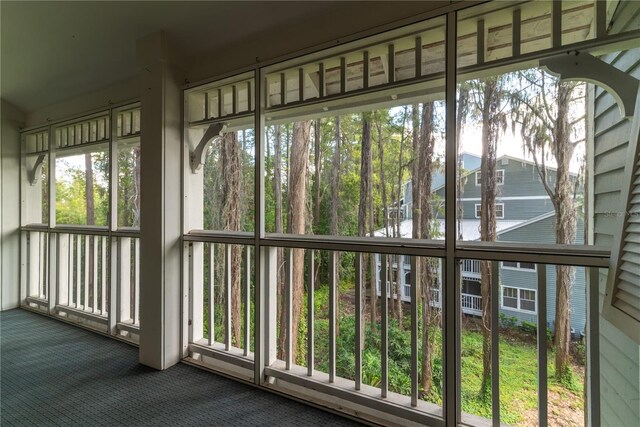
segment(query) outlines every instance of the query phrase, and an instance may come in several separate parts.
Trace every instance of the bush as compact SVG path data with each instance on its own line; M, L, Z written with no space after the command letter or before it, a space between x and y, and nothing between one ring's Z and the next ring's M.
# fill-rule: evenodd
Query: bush
M535 335L537 331L537 325L535 322L523 321L522 321L520 325L520 329L524 332L533 335Z
M502 327L507 328L512 328L516 326L518 322L518 320L515 316L511 316L507 317L504 313L499 313L499 322Z

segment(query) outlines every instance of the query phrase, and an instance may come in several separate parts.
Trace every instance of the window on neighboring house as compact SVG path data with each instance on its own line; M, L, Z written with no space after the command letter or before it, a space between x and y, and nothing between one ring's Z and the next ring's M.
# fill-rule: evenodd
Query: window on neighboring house
M496 181L497 185L503 185L505 180L505 171L501 169L497 170L496 171ZM475 175L475 182L476 186L480 186L481 184L481 173L479 170Z
M531 290L520 289L520 309L524 311L529 311L534 312L536 311L535 302L535 291Z
M530 271L536 271L536 266L534 263L522 262L503 261L502 263L502 267L504 268L511 269L516 269Z
M526 312L535 313L536 311L536 290L508 287L506 286L502 288L502 308Z
M502 203L497 203L496 206L496 218L500 219L504 219L504 204ZM481 215L481 204L475 204L475 217L480 219Z
M404 291L404 295L406 298L410 298L411 282L411 274L412 273L408 272L404 274L404 286L403 284Z

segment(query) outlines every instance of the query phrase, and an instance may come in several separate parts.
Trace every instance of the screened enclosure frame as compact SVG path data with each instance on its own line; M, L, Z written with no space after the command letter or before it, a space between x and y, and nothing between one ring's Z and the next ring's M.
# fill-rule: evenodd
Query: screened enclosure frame
M21 306L39 311L137 344L139 326L139 227L118 227L118 144L125 139L140 138L139 119L134 130L132 121L128 131L119 126L119 117L125 114L140 114L140 102L130 100L80 115L49 122L47 126L27 129L22 132L21 205L20 300ZM80 155L93 152L98 149L107 153L106 188L107 210L106 225L58 224L56 220L56 160L60 154ZM34 154L45 157L48 165L48 190L46 199L28 189L33 176L25 162L26 156ZM31 219L34 215L26 205L37 198L37 203L48 203L48 217L40 223ZM26 141L32 134L46 134L47 149L30 152ZM39 284L44 291L35 296L31 290L34 274L37 270ZM46 240L46 246L34 250L32 242L37 235L39 240ZM134 251L125 248L127 242Z
M500 261L534 263L539 285L536 294L537 301L546 301L546 265L582 266L588 268L588 376L588 419L590 425L597 425L599 419L598 270L609 266L609 248L496 242L473 242L456 240L456 216L447 214L444 240L387 239L332 236L277 234L265 232L265 130L267 124L323 115L367 107L367 98L384 97L398 104L404 93L411 99L411 86L421 81L437 80L445 92L446 112L445 206L447 212L455 212L457 199L455 183L458 175L455 130L457 81L465 76L484 75L525 66L540 65L544 59L561 57L568 52L588 52L597 54L608 49L626 49L640 38L638 30L612 35L607 34L607 4L597 0L593 5L592 37L563 46L563 22L560 1L551 5L549 46L523 54L519 48L522 35L519 10L514 11L511 40L512 54L498 59L485 60L485 24L478 23L476 63L460 68L457 62L457 30L459 5L451 6L446 14L422 17L442 20L445 32L445 66L442 72L421 76L417 66L414 77L401 80L389 77L386 83L370 85L367 48L389 42L388 66L393 67L393 38L418 34L422 22L412 23L348 44L257 65L222 77L253 73L255 92L253 123L255 131L254 233L194 230L184 227L184 257L192 244L210 242L251 246L255 255L253 261L255 294L252 301L255 311L253 330L255 349L250 359L228 354L216 349L206 350L206 355L221 362L219 369L230 374L228 364L237 364L253 373L239 376L264 387L275 387L274 378L294 386L310 387L309 395L317 398L324 393L346 400L347 411L364 405L389 415L389 420L403 419L440 425L473 424L473 420L462 414L460 400L460 289L453 285L459 281L461 259L491 260L496 271ZM444 372L443 414L437 415L417 410L417 372L412 372L411 404L407 406L387 398L383 387L382 396L374 397L360 391L357 367L355 389L346 389L335 376L334 365L325 379L313 380L311 372L294 372L289 358L282 366L277 360L271 344L275 331L275 292L272 278L275 247L363 253L379 253L440 258L444 260L441 306L443 310ZM364 63L361 87L349 90L344 82L348 66L344 58L360 51ZM337 58L341 87L337 93L327 94L323 62ZM497 367L497 334L493 341L493 425L500 423ZM546 372L539 374L539 425L547 425L546 393L547 381ZM216 78L190 84L185 89L185 109L188 95L199 92L202 85L216 85ZM188 358L194 348L183 327L183 355ZM186 295L183 307L183 322L190 325L190 300ZM546 307L542 304L535 309L539 319L546 318ZM502 7L491 2L476 15ZM270 87L280 85L274 103L270 99ZM538 352L539 366L546 366L546 353ZM315 81L316 89L309 95L308 84L310 79ZM182 287L193 286L185 272ZM183 160L183 177L192 173ZM494 300L499 301L498 286L493 286ZM544 331L547 327L542 319L538 330ZM314 80L310 76L309 69L318 73ZM190 126L185 119L185 136ZM182 155L188 158L191 153L186 149ZM543 332L537 337L546 343ZM290 89L297 97L285 94ZM498 306L492 303L496 316ZM278 390L287 392L287 386ZM183 186L186 198L188 190Z

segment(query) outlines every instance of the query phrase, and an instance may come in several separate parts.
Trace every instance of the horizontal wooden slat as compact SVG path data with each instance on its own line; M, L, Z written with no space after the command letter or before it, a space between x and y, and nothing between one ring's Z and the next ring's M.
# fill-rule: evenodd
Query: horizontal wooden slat
M617 169L605 173L603 172L599 172L595 175L594 180L594 192L596 196L599 194L610 192L620 192L620 183L624 176L624 167L622 166Z
M629 263L623 262L620 267L619 284L626 283L631 286L636 287L640 287L640 271L633 265ZM618 290L620 287L618 284ZM640 307L640 304L637 305Z
M640 234L637 233L632 231L631 228L635 229L639 226L640 226L639 224L631 224L631 225L627 227L626 232L627 230L627 235L625 236L624 241L631 244L636 243L640 244ZM625 246L625 252L626 250L630 250L633 248L626 248ZM635 254L640 256L640 252Z
M615 170L620 168L624 168L629 154L626 146L621 146L609 151L604 154L599 156L595 159L595 163L594 170L598 171L598 174L607 172Z
M617 299L613 305L620 310L637 320L640 321L640 310L636 307L638 307L638 302L629 303L620 297L626 295L623 291L618 291L616 295Z
M634 254L640 254L640 242L638 242L638 235L632 234L630 234L625 237L625 242L627 242L624 246L623 252L626 252Z
M594 156L597 157L615 149L618 149L623 146L627 148L629 137L629 127L626 122L620 122L618 125L605 128L597 128L598 136L595 141L594 152Z
M632 295L637 298L640 298L640 286L631 284L631 283L624 282L619 285L619 288L625 292ZM640 279L640 276L638 276L638 279Z

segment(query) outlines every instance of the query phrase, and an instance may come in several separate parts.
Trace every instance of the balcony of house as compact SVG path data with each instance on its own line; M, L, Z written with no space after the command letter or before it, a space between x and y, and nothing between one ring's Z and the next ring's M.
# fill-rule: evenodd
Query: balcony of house
M192 2L123 4L2 2L2 242L1 265L1 421L3 425L158 424L460 426L638 426L640 422L640 70L640 1L573 1L409 2ZM5 68L21 63L20 70L6 77ZM6 92L23 111L4 100Z

